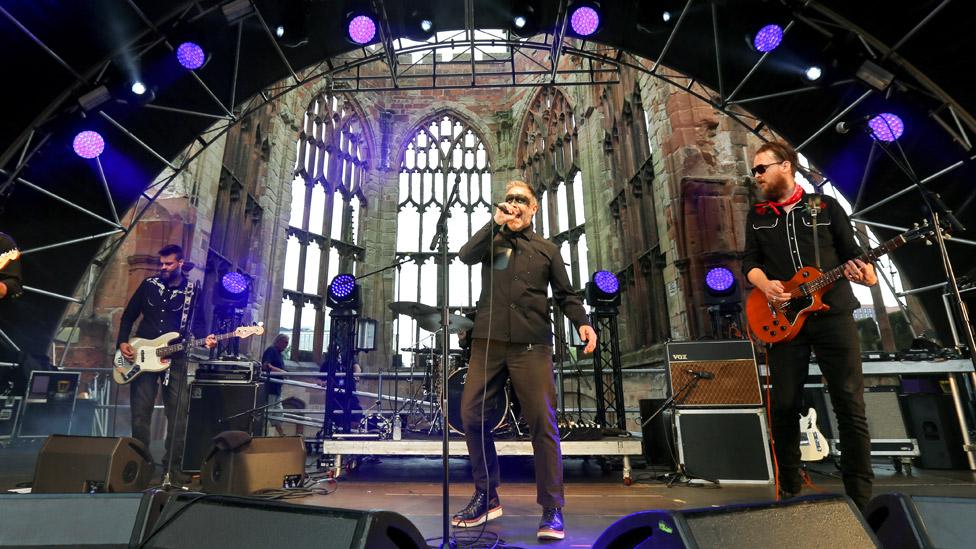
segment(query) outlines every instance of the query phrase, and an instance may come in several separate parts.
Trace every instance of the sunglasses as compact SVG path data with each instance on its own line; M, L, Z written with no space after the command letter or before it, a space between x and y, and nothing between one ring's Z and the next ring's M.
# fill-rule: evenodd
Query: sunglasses
M767 170L771 166L783 163L787 161L782 161L765 164L762 164L752 167L751 170L752 175L754 176L758 174L764 174Z
M510 194L505 197L505 203L518 204L526 206L529 206L531 203L529 198L523 195L517 194Z

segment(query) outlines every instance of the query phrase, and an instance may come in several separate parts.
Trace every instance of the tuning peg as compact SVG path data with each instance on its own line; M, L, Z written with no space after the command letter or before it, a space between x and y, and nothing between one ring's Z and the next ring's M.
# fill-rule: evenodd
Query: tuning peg
M933 245L933 242L931 240L927 239L926 238L925 242L927 246L929 246Z
M919 224L916 222L917 223L913 223L913 227L914 229L918 229L919 228Z
M929 221L930 220L927 219L923 220L923 226L927 226L926 227L929 225Z

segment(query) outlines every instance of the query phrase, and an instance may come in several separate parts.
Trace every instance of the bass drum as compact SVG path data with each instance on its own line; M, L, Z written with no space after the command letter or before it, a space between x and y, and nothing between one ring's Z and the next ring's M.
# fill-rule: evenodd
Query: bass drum
M448 424L452 431L460 434L464 434L461 418L460 405L468 371L468 367L462 367L451 373L448 379L448 403L449 407ZM494 398L485 401L484 407L485 415L485 424L492 426L490 431L495 432L506 423L506 417L509 407L509 399L507 383L504 388L496 394Z

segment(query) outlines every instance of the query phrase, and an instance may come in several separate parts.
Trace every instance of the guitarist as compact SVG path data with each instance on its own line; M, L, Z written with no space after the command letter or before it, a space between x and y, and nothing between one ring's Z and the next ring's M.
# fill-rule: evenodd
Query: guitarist
M0 269L0 300L19 297L22 292L21 277L21 269L19 261L15 260L8 263ZM0 254L17 248L15 241L7 234L0 232Z
M779 472L779 498L784 499L796 496L801 490L799 434L803 384L807 376L812 348L827 384L838 423L840 444L843 450L840 464L846 493L861 510L870 500L873 475L870 458L870 438L865 414L864 389L859 338L852 312L859 304L851 289L850 282L871 286L878 282L873 265L853 259L862 253L855 244L850 219L834 198L821 195L806 196L794 178L797 167L797 153L783 142L769 142L760 147L754 157L751 170L760 192L767 201L758 203L748 214L745 227L746 241L742 265L746 278L773 304L790 299L781 282L789 279L804 266L816 266L825 270L844 263L844 277L824 293L823 302L831 308L811 314L795 339L770 346L767 355L772 390L771 399L772 429ZM818 256L822 265L814 265Z
M182 273L183 251L179 245L171 244L159 250L159 274L143 280L129 301L122 315L117 343L118 348L128 360L134 359L134 350L128 342L133 325L138 317L143 316L134 336L151 339L173 330L185 334L193 316L193 332L198 335L203 332L203 315L192 314L198 300L193 295L193 286ZM184 352L172 356L170 367L163 372L143 372L130 383L130 406L133 437L141 441L149 448L151 420L158 387L161 383L165 411L168 424L163 461L164 471L169 471L169 459L180 460L182 453L181 437L176 436L177 445L172 445L169 434L178 416L177 405L185 410L188 403L188 398L180 398L180 391L185 390L186 358ZM205 341L206 348L213 348L216 344L215 335L209 334ZM180 425L185 428L185 418L181 418ZM171 445L174 449L175 459L171 455Z

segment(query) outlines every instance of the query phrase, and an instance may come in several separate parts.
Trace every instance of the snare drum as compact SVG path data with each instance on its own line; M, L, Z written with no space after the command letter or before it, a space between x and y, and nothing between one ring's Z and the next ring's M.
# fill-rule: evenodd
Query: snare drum
M448 401L449 405L448 424L453 431L462 434L464 433L461 417L460 404L469 367L462 367L451 373L448 379ZM490 425L493 433L506 423L510 400L507 383L504 388L496 393L495 397L484 402L485 419L485 425Z

